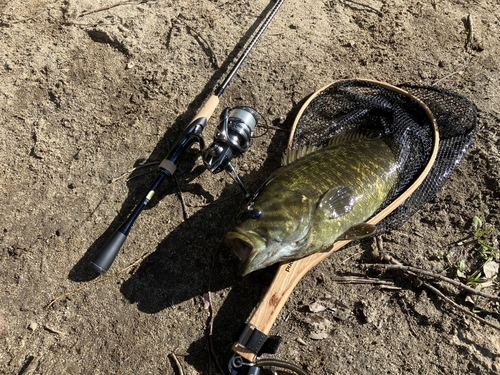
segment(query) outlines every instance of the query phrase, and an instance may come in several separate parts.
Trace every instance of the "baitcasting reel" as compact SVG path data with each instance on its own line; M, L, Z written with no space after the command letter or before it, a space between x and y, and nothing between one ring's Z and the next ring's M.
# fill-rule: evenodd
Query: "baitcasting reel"
M237 172L231 163L232 157L238 157L248 150L251 144L251 139L254 130L258 123L257 114L252 108L244 106L238 106L233 108L226 108L221 114L221 120L215 132L213 142L206 148L202 152L202 158L205 165L213 174L218 173L225 170L242 189L248 199L250 195L244 186Z

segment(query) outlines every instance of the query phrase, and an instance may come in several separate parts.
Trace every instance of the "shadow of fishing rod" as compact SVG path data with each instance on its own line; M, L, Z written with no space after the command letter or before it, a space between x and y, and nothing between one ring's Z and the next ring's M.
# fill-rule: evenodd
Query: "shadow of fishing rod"
M207 103L198 113L198 117L190 123L194 112L209 95L228 69L237 54L244 50L242 55L224 81L215 91L209 100L212 113L218 102L218 98L232 79L237 70L280 7L284 0L280 0L274 4L271 1L244 35L221 65L220 69L214 73L201 92L194 99L188 107L185 113L177 117L173 125L167 129L162 139L155 148L146 162L157 160L169 149L173 150L160 166L162 171L156 179L152 176L139 182L134 179L128 182L129 194L123 203L118 214L105 232L97 238L77 264L70 271L68 276L71 280L81 282L89 281L97 277L98 273L90 268L88 264L93 263L94 267L102 272L106 272L123 243L133 223L141 211L147 206L152 209L158 202L158 198L151 200L154 191L158 188L164 177L171 176L175 170L181 154L185 154L182 163L183 170L191 170L197 158L184 152L196 141L211 114L206 111ZM144 188L148 183L150 187L148 193L137 206L140 191L144 192ZM175 192L174 184L169 184L169 187L162 191L162 197ZM172 148L172 139L178 139L176 147L179 151L178 156ZM210 194L198 185L195 190L204 195ZM195 137L186 136L186 126L189 122L190 131ZM104 247L112 247L112 254L108 251L103 260ZM183 135L179 139L179 129L185 129ZM244 46L250 40L250 44L243 50ZM95 264L98 257L101 263ZM253 33L257 33L251 40ZM200 121L203 116L205 121ZM127 217L127 221L123 223Z
M136 303L140 311L148 313L156 313L166 308L204 294L208 291L215 292L231 287L231 302L223 304L231 306L233 318L237 318L238 323L245 319L258 301L263 288L268 286L275 272L275 267L268 268L259 273L257 279L253 276L243 278L237 274L239 260L221 242L227 232L233 225L237 215L248 204L241 193L228 199L235 186L227 186L218 200L205 206L180 224L163 239L154 252L146 257L139 268L121 287L122 294L132 303ZM261 167L247 174L244 180L252 182L252 190L257 190L266 179L270 173L278 168L289 134L285 131L276 131L271 138L266 151L267 157ZM290 129L295 117L307 97L293 107L279 129Z
M237 215L247 204L242 195L228 199L220 199L201 209L169 233L157 247L155 251L146 257L137 271L122 284L120 291L129 302L137 305L139 311L151 314L156 313L189 300L199 307L200 314L206 318L204 295L208 292L220 299L222 294L224 299L221 308L207 319L207 330L213 328L214 355L220 360L223 367L227 365L231 353L230 349L236 334L257 304L274 277L277 269L275 266L260 270L248 277L242 277L237 274L239 259L220 243ZM267 157L260 169L250 172L244 179L251 182L256 189L263 183L270 173L278 168L289 134L283 131L276 131L267 147ZM207 373L207 355L210 344L207 334L191 344L186 360L201 373ZM280 129L290 129L294 119L307 97L292 108L285 121L280 125ZM222 192L221 197L227 196L234 187L229 186ZM188 232L194 235L187 236Z
M207 300L207 291L218 299L223 298L222 307L207 319L206 329L213 328L213 341L215 353L225 366L230 355L230 349L236 333L258 303L274 277L277 267L269 267L253 274L249 277L242 277L237 274L239 259L220 243L240 210L246 206L246 200L240 195L229 199L222 198L196 212L167 235L157 247L155 251L143 260L139 269L122 284L120 291L129 303L136 304L139 311L154 314L189 300L193 300L195 315L197 305L199 314L205 319L206 313L204 305ZM258 188L271 172L278 168L289 133L278 130L272 137L267 148L267 156L262 167L245 175L245 180L252 181L253 187ZM210 346L208 335L204 336L191 344L186 360L202 373L208 373L206 357ZM306 98L292 109L280 128L289 129L296 115ZM229 186L222 192L221 197L227 196L235 187Z
M210 289L215 292L243 282L244 288L254 289L262 286L265 279L259 278L257 283L251 278L241 278L237 273L239 260L230 251L222 245L222 240L239 212L247 205L242 193L227 199L235 190L235 186L228 186L223 191L220 198L200 209L169 232L153 252L144 259L138 269L122 284L121 292L130 303L136 304L139 311L152 314L194 298L200 297ZM260 185L266 178L264 171L277 169L286 138L286 133L280 131L275 134L268 147L270 155L262 167L245 175L245 181L252 181L252 190ZM234 306L247 314L252 309L260 295L258 291L252 300L245 296ZM204 305L199 301L199 307ZM248 305L248 310L242 307Z

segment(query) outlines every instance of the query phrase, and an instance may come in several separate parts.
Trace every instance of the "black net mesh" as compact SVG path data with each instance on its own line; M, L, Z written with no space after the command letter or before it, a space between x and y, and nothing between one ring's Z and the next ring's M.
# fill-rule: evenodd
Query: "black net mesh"
M402 204L378 225L377 234L385 231L406 220L434 196L463 158L473 141L477 120L477 113L475 105L467 99L455 93L432 87L399 86L411 95L406 95L385 85L370 81L352 80L336 82L324 89L310 101L298 121L292 144L293 149L309 145L326 146L331 137L342 133L355 131L362 133L379 134L393 149L400 164L400 181L379 211L386 207L413 183L423 171L432 153L433 137L433 117L436 122L440 137L438 155L429 174L415 192ZM420 101L424 102L433 114L430 115Z

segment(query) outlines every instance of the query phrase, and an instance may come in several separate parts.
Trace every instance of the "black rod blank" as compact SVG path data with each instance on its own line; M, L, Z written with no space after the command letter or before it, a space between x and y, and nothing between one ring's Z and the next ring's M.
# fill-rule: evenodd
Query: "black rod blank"
M119 251L126 239L128 234L130 231L133 224L139 215L149 202L153 196L157 188L166 176L164 173L160 173L157 178L151 186L147 194L143 198L125 222L112 236L99 251L90 264L94 269L100 273L106 273L115 259Z
M244 51L224 81L216 89L214 93L216 96L220 97L248 55L254 46L260 38L269 25L284 2L284 0L279 0L275 5L266 19L254 36L248 46Z
M160 165L158 177L153 183L146 194L127 219L98 252L90 263L91 267L100 273L106 273L118 254L120 249L124 243L134 223L139 215L149 202L155 193L155 191L164 179L174 173L179 159L190 146L196 142L201 142L201 133L208 121L208 118L201 116L197 116L188 126L176 144L165 159ZM223 82L214 91L215 99L221 96L232 79L248 55L262 35L284 2L284 0L279 0L274 6L259 28L254 36ZM218 100L214 100L212 107L218 103ZM200 111L205 115L204 107Z

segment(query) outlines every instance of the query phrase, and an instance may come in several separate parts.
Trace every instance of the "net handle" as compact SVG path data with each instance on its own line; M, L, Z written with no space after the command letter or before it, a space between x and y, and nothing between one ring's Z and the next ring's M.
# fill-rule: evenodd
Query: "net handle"
M265 334L269 333L277 317L296 285L308 271L321 261L350 242L349 240L343 240L334 243L329 252L320 252L292 262L283 264L278 268L277 272L266 293L247 322ZM398 207L418 188L427 176L431 169L437 156L439 144L439 133L437 124L432 113L425 103L405 90L392 85L374 80L357 80L361 82L372 83L406 96L420 105L424 110L431 123L433 140L432 151L426 166L419 177L390 204L367 222L374 225L378 223ZM298 123L308 105L322 92L334 84L345 82L353 80L339 80L325 86L312 94L299 111L292 126L291 133L287 147L291 148L295 131ZM236 343L233 346L233 351L250 361L254 361L256 357L254 353Z

